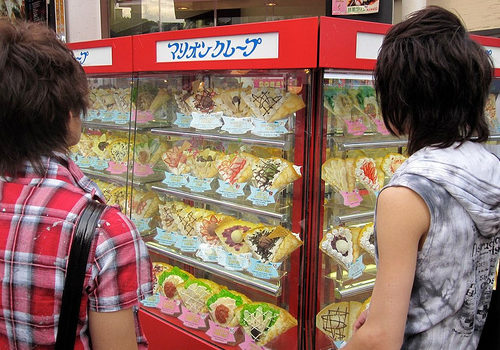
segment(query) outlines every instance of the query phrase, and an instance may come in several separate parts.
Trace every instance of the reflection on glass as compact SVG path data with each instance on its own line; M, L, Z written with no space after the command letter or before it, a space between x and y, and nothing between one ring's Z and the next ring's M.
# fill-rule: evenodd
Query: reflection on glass
M109 14L110 36L114 37L163 31L197 28L256 22L325 15L325 0L319 0L280 0L273 1L259 0L180 0L109 0Z

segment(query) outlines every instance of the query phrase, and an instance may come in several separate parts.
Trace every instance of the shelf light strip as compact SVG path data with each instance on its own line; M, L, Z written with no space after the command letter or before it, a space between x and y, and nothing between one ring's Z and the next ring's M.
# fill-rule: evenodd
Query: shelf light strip
M151 130L151 133L155 134L175 136L196 137L207 139L224 141L239 142L250 144L264 145L265 146L283 148L283 149L287 146L288 142L286 141L278 141L263 139L244 138L233 136L222 135L214 134L207 134L197 133L185 131L180 131L168 129L155 128Z
M203 196L197 195L190 193L168 189L152 185L153 190L171 195L179 198L191 200L204 202L204 203L222 206L229 208L243 211L249 213L266 216L278 219L283 222L287 215L278 213L262 210L252 207L245 206L230 202L227 202L212 198Z
M111 182L118 185L125 186L126 186L127 182L126 178L124 177L113 175L109 175L102 172L85 168L81 170L83 171L82 172L89 177L94 178L96 178L103 181Z
M357 220L367 219L369 220L373 219L374 215L374 211L367 211L369 212L365 212L353 214L344 215L340 216L336 216L334 220L336 224L340 224Z
M83 127L87 128L98 129L109 129L128 132L132 129L128 123L123 125L110 124L102 123L91 122L83 121Z
M361 284L353 286L343 289L336 289L336 293L341 297L339 298L345 298L365 293L370 291L373 289L375 281L376 280L372 279Z
M334 137L334 142L337 143L340 150L353 150L369 148L397 147L405 147L408 141L406 139L400 140L390 140L378 141L356 142L350 142L339 139ZM488 141L500 141L500 134L493 134L489 136ZM472 139L476 139L478 137L472 137Z
M245 274L235 271L226 270L220 266L210 263L203 262L189 256L183 255L181 253L174 251L155 242L147 242L146 244L151 250L155 252L173 259L179 262L187 264L210 273L235 281L244 285L250 286L274 297L278 297L281 293L281 286L279 280L275 284L266 282Z
M383 141L361 142L337 142L339 146L339 149L344 150L352 150L370 148L396 147L403 147L407 145L407 140L386 140L388 141ZM334 139L335 143L337 141Z

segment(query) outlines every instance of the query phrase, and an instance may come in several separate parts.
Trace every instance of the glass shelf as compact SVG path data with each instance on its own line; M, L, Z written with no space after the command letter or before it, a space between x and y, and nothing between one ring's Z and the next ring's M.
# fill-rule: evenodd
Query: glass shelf
M122 131L129 132L131 129L131 125L130 127L129 123L121 125L119 124L113 124L101 122L97 122L83 121L82 125L84 128L97 129L105 129Z
M350 285L335 289L336 298L341 299L370 292L373 288L375 283L375 278L366 280L360 282L354 283Z
M337 146L340 151L356 150L370 148L377 148L400 147L405 147L407 144L407 139L400 139L376 136L348 137L342 136L328 135L332 137L333 141ZM490 141L500 141L500 134L493 134L487 139Z
M280 140L252 137L252 138L237 136L226 135L218 133L210 133L206 132L202 133L175 129L171 129L153 128L150 133L160 135L184 137L201 139L217 141L225 141L243 143L251 145L255 145L278 148L285 150L289 150L291 147L291 142L286 140Z
M333 141L337 146L340 151L356 150L370 148L378 148L399 147L403 147L407 145L407 139L401 139L377 136L348 137L342 136L333 136Z
M274 297L278 297L281 293L281 284L279 280L275 283L267 282L262 280L237 271L233 271L224 269L219 265L202 261L190 256L184 255L181 253L164 246L158 243L149 241L151 242L146 242L147 247L155 252L173 259L179 262L184 263L205 271L237 282L251 287Z
M374 211L365 211L367 212L362 212L350 214L341 215L335 216L334 221L335 224L338 225L344 224L348 222L359 221L369 221L373 219L374 215Z
M126 174L122 175L113 175L104 173L101 171L85 168L87 169L82 169L83 173L88 176L92 178L95 178L104 181L124 186L127 184L127 178Z
M152 190L162 193L166 194L183 199L197 201L220 206L235 210L246 212L246 213L264 216L280 220L282 222L287 221L287 215L277 212L269 211L257 208L252 206L248 206L232 202L224 201L219 199L213 198L176 189L167 188L161 187L157 185L153 185Z
M129 184L130 182L131 175L123 174L111 174L103 172L103 171L86 168L81 170L88 176L92 177L97 178L104 181L108 181L125 186L128 180ZM155 173L155 174L145 177L134 176L134 184L139 186L147 184L156 182L162 179L163 175L160 173Z

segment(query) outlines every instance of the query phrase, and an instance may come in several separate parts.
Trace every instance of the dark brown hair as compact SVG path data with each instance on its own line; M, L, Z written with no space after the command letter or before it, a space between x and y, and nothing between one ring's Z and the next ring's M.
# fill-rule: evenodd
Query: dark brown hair
M492 64L484 49L479 44L472 40L457 16L441 7L433 6L413 13L408 19L391 27L384 40L379 53L375 71L375 86L380 103L385 125L393 134L408 135L408 151L411 155L423 147L431 145L442 148L449 147L455 142L463 142L477 136L473 141L484 142L490 135L484 115L484 109L493 74Z
M51 156L54 151L67 151L66 137L68 133L67 125L70 111L76 116L86 113L88 102L88 87L85 74L80 64L75 60L71 51L58 39L52 30L40 24L21 22L12 23L5 20L0 20L0 147L2 155L0 159L0 176L15 176L24 166L25 161L30 161L39 175L44 173L43 156Z

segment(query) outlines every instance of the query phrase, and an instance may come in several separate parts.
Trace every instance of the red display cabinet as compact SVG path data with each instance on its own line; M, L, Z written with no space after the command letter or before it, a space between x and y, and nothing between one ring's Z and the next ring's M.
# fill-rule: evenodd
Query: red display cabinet
M167 32L68 44L88 74L91 105L83 123L82 141L72 149L74 159L86 173L99 184L110 204L120 204L137 226L150 251L155 270L154 295L143 302L139 315L152 350L168 347L206 349L335 349L350 337L349 325L366 305L375 281L376 269L373 253L372 222L376 195L405 157L405 141L389 135L383 124L373 86L372 72L380 45L390 25L323 17ZM474 36L485 47L496 68L486 112L492 133L488 147L500 155L500 40Z
M163 349L175 341L178 348L271 349L301 348L304 341L302 291L305 285L303 245L307 245L306 216L308 209L308 127L313 115L312 92L312 73L317 63L318 18L301 19L149 34L133 37L133 67L137 74L135 143L133 181L146 173L161 177L144 188L151 200L143 211L156 214L141 218L144 238L152 256L156 276L154 296L144 301L141 312L151 349Z
M406 140L391 136L384 126L373 86L373 71L380 46L390 25L333 18L321 17L319 41L319 79L317 95L318 115L313 119L311 152L319 156L312 159L311 170L314 174L310 192L313 193L310 238L316 242L308 247L308 254L313 262L308 273L311 282L304 294L310 308L306 319L311 321L311 334L308 349L338 349L352 334L351 327L360 312L368 305L376 274L373 228L374 207L377 194L401 163L406 159L405 148ZM495 102L498 107L500 40L491 38L473 37L483 45L494 61L496 78L492 86L491 96L487 111L492 130L491 147L498 152L499 128L499 107L495 113Z

